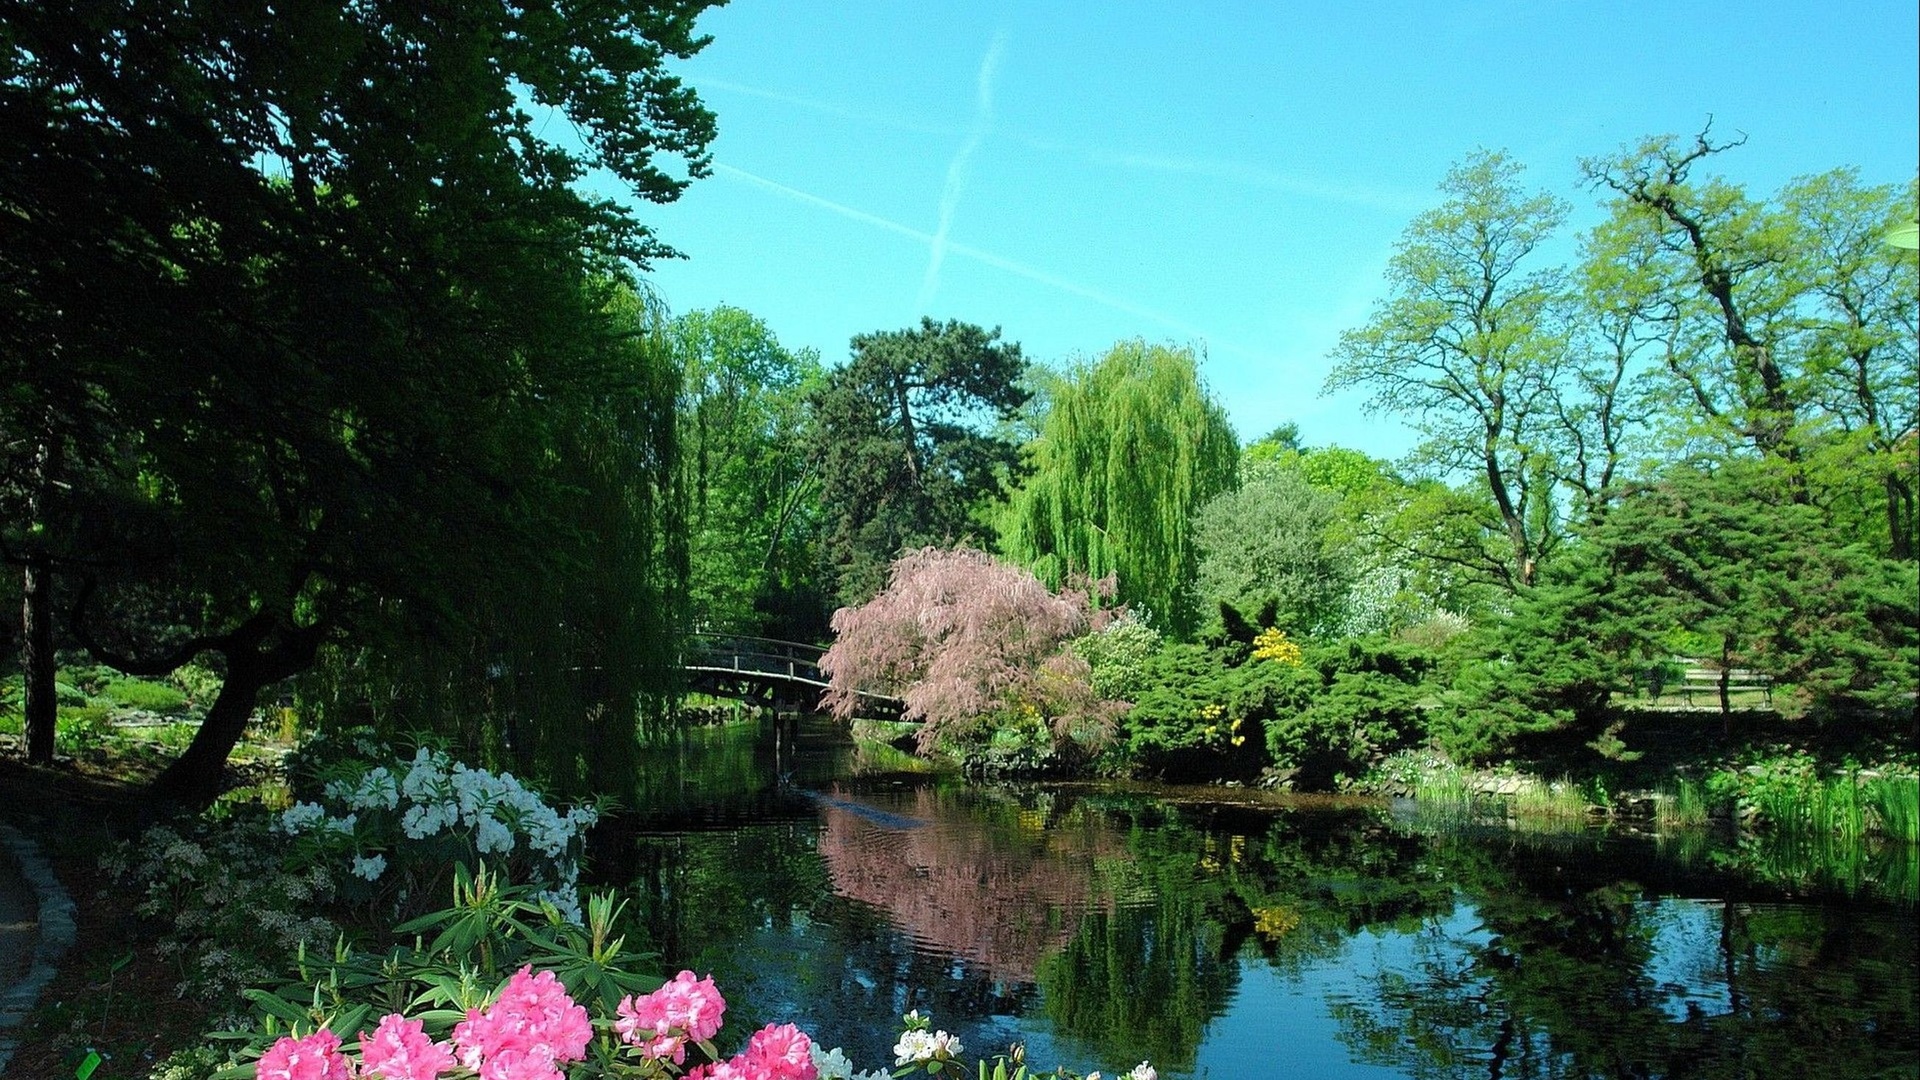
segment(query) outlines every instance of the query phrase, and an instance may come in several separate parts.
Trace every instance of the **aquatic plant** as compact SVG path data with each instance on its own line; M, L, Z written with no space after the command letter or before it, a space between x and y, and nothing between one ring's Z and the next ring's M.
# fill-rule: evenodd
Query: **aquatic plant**
M1677 780L1672 790L1656 802L1656 823L1662 830L1696 828L1706 825L1710 815L1709 794L1703 785L1683 776Z

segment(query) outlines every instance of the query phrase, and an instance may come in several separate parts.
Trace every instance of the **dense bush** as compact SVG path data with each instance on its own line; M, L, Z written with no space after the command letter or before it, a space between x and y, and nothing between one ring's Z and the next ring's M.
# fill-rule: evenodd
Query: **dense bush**
M1093 689L1103 698L1126 701L1133 701L1148 685L1144 666L1165 645L1162 635L1136 613L1127 610L1114 617L1107 625L1072 642L1071 650L1089 665Z
M1121 737L1106 761L1112 771L1190 778L1247 777L1266 765L1291 773L1294 784L1324 789L1363 772L1375 759L1423 740L1427 734L1424 708L1432 690L1427 681L1440 659L1433 651L1379 636L1297 650L1271 629L1255 637L1252 647L1231 639L1231 628L1220 646L1177 645L1166 648L1141 665L1146 686L1121 724Z
M1436 654L1411 643L1370 637L1317 648L1307 652L1302 665L1317 678L1317 684L1296 684L1292 701L1275 701L1274 716L1266 725L1266 744L1275 768L1296 770L1294 783L1313 788L1336 786L1365 772L1377 759L1420 741L1428 734L1422 704L1432 691L1424 682L1436 665Z
M1178 644L1167 647L1141 665L1144 687L1121 722L1121 737L1108 758L1109 770L1190 779L1252 776L1262 765L1263 727L1278 701L1296 701L1300 668L1270 661L1247 661L1245 647L1210 648L1202 645Z

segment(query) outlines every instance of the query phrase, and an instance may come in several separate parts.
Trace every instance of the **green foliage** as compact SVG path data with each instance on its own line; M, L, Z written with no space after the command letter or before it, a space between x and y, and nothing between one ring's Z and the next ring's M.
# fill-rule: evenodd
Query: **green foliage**
M901 553L925 545L951 546L982 532L982 517L1020 470L1020 453L1014 440L995 426L1010 423L1030 395L1021 385L1027 364L1017 344L998 344L999 332L955 321L942 324L926 318L917 328L855 336L849 363L830 372L808 398L812 414L807 456L820 479L819 503L825 514L824 558L837 578L836 597L849 607L869 599L885 585L888 568Z
M178 712L186 708L189 700L183 692L171 686L139 679L118 679L101 688L100 696L120 706L160 713Z
M1920 817L1920 777L1894 767L1867 771L1848 761L1835 768L1822 766L1810 753L1789 751L1767 756L1747 766L1718 772L1709 778L1709 790L1718 798L1733 801L1764 830L1782 836L1832 838L1852 842L1872 834L1895 842L1911 844L1920 838L1915 826Z
M1462 657L1434 723L1435 738L1447 753L1460 762L1486 762L1516 752L1528 737L1571 729L1597 735L1607 723L1612 691L1630 687L1637 659L1644 654L1644 623L1625 611L1612 569L1583 550L1516 595L1510 615L1460 639Z
M73 755L99 748L113 732L112 717L113 709L109 706L86 705L77 707L62 706L58 709L56 725L56 745L63 754Z
M1436 653L1386 638L1369 638L1307 648L1298 663L1258 658L1243 646L1171 645L1142 665L1145 686L1122 721L1119 741L1109 756L1109 768L1186 777L1246 776L1264 764L1288 772L1294 785L1325 790L1362 775L1377 759L1422 740L1428 732L1424 706L1435 690L1427 683L1439 664Z
M1277 625L1299 635L1320 635L1336 627L1343 617L1353 559L1341 544L1335 528L1341 500L1332 492L1314 485L1294 470L1249 468L1238 489L1215 496L1198 510L1191 525L1199 562L1194 591L1204 608L1226 602L1243 611L1255 610L1271 600L1277 607Z
M1068 370L1049 386L1047 411L1027 454L1034 473L1012 498L1002 532L1004 550L1054 585L1078 576L1117 579L1119 599L1148 615L1177 639L1191 637L1201 615L1190 590L1199 566L1190 519L1206 501L1233 486L1238 448L1223 408L1205 391L1193 351L1132 341L1118 344L1097 362Z
M25 284L0 294L0 322L19 331L0 363L4 543L62 578L75 635L121 670L153 677L209 652L219 657L226 680L194 744L159 781L161 796L206 802L260 692L313 666L323 645L460 655L458 664L422 664L419 684L353 671L343 696L398 689L417 702L453 668L485 671L496 641L566 626L573 639L524 668L620 671L606 691L526 695L556 720L595 705L630 729L636 690L665 690L664 663L641 664L609 638L629 632L671 658L684 545L674 518L676 369L634 310L638 266L667 252L623 200L588 194L578 180L601 169L641 201L668 201L704 171L713 118L665 65L699 50L698 1L650 9L643 19L609 8L557 21L550 9L482 4L454 18L422 18L410 4L319 5L302 16L268 19L235 7L96 5L80 15L27 6L9 15L0 61L9 71L11 134L0 204L37 208L0 222L0 276ZM580 758L580 740L542 764Z
M168 677L170 682L185 695L189 703L204 708L217 698L223 679L217 672L193 663L187 663L174 670Z
M1126 610L1098 630L1074 640L1070 645L1071 650L1089 665L1092 686L1101 697L1118 701L1132 701L1148 684L1145 668L1150 660L1165 645L1162 635L1144 620L1130 610Z
M1271 717L1265 721L1266 744L1274 767L1297 770L1295 783L1314 789L1340 785L1363 774L1378 759L1423 739L1428 729L1422 706L1433 690L1422 684L1436 664L1435 654L1411 644L1380 639L1357 639L1308 651L1300 668L1314 676L1313 681L1291 687L1291 696L1276 696L1267 707Z
M819 477L806 459L805 400L824 376L817 356L812 350L791 351L782 346L764 322L739 308L725 306L675 317L665 333L683 373L679 404L680 442L688 505L689 613L695 626L719 632L756 633L767 628L776 637L810 641L823 630L826 600L818 580Z
M1552 313L1561 286L1550 270L1527 270L1529 258L1560 227L1569 209L1560 198L1519 188L1522 166L1503 153L1480 151L1450 170L1440 187L1448 199L1410 224L1387 268L1388 293L1365 326L1343 333L1326 387L1370 391L1369 409L1407 414L1425 438L1415 457L1436 471L1471 483L1486 501L1458 517L1479 534L1472 549L1456 553L1489 579L1509 588L1528 583L1560 538L1551 517L1553 490L1544 455L1554 417L1551 406L1565 341Z
M1120 723L1120 736L1108 758L1108 768L1187 779L1250 775L1260 764L1259 708L1269 696L1267 683L1278 681L1289 685L1293 669L1271 664L1229 666L1221 651L1194 644L1170 644L1142 665L1142 688Z

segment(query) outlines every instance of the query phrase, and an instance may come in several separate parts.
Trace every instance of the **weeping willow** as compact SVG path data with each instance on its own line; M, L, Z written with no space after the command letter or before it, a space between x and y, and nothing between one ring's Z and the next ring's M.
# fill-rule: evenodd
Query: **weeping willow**
M298 703L311 725L322 730L363 723L401 744L417 733L443 738L477 763L513 770L568 798L600 793L622 799L632 786L638 745L667 724L680 682L678 656L684 633L687 554L675 417L680 371L659 331L659 318L624 289L613 300L610 325L577 346L596 351L563 402L556 395L519 415L510 435L523 466L506 498L514 512L475 512L466 523L449 523L429 611L417 600L380 602L350 647L333 647L298 685Z
M1197 566L1189 519L1205 500L1234 486L1238 449L1223 408L1204 391L1193 350L1134 341L1119 343L1097 362L1067 371L1050 393L1051 402L1038 437L1029 447L1032 476L1012 500L1004 532L1006 551L1055 587L1071 574L1117 578L1119 599L1145 611L1176 636L1190 636L1198 619L1190 588Z

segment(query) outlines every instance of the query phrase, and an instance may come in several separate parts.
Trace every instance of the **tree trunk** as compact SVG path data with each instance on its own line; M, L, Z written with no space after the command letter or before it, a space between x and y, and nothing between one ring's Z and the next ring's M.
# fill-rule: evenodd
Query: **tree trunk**
M1731 736L1731 722L1730 684L1732 656L1730 639L1723 636L1718 685L1718 694L1723 722L1723 736Z
M28 763L38 765L52 764L57 717L56 674L52 611L52 575L43 562L29 562L23 572L22 634L21 659L23 674L23 706Z
M152 800L197 809L210 805L221 792L225 765L253 713L261 690L310 667L326 631L319 625L289 630L280 629L271 614L258 613L225 639L219 651L225 656L227 669L222 688L190 745L152 784L147 793Z
M253 714L260 691L272 681L261 678L257 664L242 660L246 653L230 656L227 675L220 691L190 745L152 784L148 793L153 800L198 809L210 805L222 790L225 764Z
M52 606L53 577L50 558L42 551L30 555L23 570L22 631L23 712L27 746L28 763L48 766L53 760L57 723L56 662L54 644ZM40 517L43 499L60 467L59 440L51 435L36 448L33 464L33 477L25 512L30 525Z
M1902 560L1913 558L1915 552L1911 526L1913 515L1914 492L1903 477L1891 471L1884 476L1887 496L1887 519L1890 535L1890 557Z

